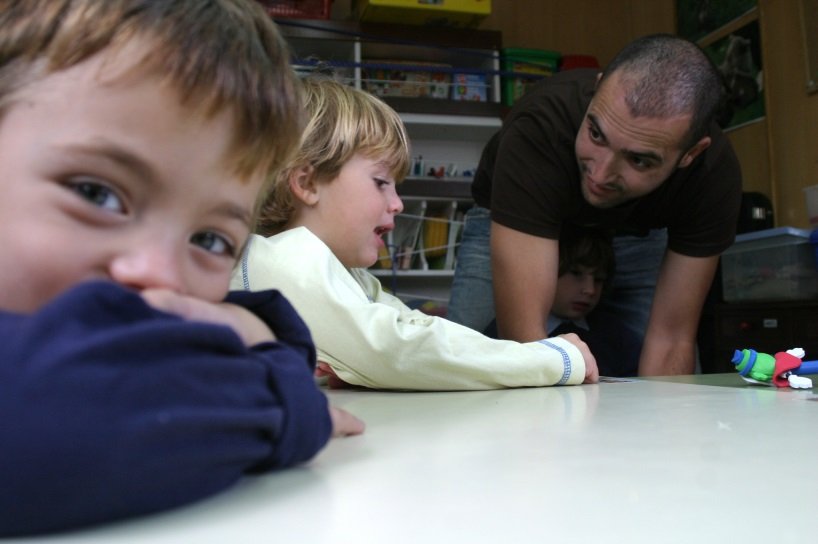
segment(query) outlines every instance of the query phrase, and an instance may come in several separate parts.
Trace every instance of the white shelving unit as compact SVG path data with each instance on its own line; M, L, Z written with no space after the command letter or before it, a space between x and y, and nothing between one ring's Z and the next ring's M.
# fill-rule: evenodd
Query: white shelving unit
M443 115L425 114L401 114L411 141L412 156L416 158L422 157L426 170L431 166L446 166L455 165L459 174L466 172L474 172L478 163L483 146L500 127L501 122L499 117Z

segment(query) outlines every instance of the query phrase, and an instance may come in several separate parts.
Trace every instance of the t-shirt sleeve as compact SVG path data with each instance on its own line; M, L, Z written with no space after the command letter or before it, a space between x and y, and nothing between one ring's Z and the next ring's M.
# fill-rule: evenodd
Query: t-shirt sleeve
M563 218L575 208L575 198L571 199L573 186L570 182L570 173L566 171L565 153L560 153L561 142L549 131L549 119L538 119L533 116L519 116L501 132L493 167L491 207L492 220L507 227L536 236L557 239Z
M70 290L33 315L0 313L0 333L3 339L0 375L0 415L3 431L1 479L4 489L0 503L0 535L28 534L59 530L162 510L202 498L230 486L246 473L285 467L310 459L327 441L332 430L325 396L316 388L312 372L315 354L304 326L280 294L267 292L241 296L235 301L256 312L276 329L279 340L247 348L230 328L186 320L149 308L137 294L109 283L92 282Z
M668 247L675 252L692 257L707 257L720 254L734 242L742 193L742 178L740 164L727 138L717 130L712 148L707 151L707 157L688 172L686 183L678 186L678 194L669 196L664 207L672 212L674 218L669 227Z

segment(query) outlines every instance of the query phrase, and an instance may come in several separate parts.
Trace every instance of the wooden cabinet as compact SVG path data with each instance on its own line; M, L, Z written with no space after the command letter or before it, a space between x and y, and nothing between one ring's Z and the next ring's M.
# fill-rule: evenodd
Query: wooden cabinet
M801 346L806 352L806 359L818 359L818 300L810 301L766 303L731 303L717 305L715 309L715 359L712 369L702 369L707 372L731 372L735 370L731 360L734 350L739 349L751 348L761 352L773 353Z

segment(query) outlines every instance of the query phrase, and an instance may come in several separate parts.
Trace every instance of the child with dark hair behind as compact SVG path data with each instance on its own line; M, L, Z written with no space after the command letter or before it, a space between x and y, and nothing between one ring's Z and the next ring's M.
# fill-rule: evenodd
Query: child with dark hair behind
M601 230L566 226L560 236L560 260L556 293L547 324L550 336L571 332L575 333L587 344L596 358L600 375L620 377L637 375L641 347L638 338L626 327L619 322L601 321L595 318L594 310L615 273L615 258L610 236Z
M621 323L598 320L593 312L615 273L615 258L610 235L599 229L565 226L560 234L558 278L554 300L547 322L549 337L572 332L580 337L589 347L597 362L600 376L624 377L637 375L641 347L638 337ZM485 332L488 336L497 337L496 321L492 321Z

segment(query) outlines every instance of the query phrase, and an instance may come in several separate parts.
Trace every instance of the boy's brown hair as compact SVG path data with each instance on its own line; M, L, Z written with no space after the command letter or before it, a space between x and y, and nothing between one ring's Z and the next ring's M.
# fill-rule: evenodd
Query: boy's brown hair
M260 5L249 0L0 0L0 122L10 104L24 95L26 85L52 73L69 68L104 50L119 48L138 40L144 42L145 53L137 68L143 73L157 74L178 92L182 104L211 117L226 110L232 114L235 126L229 157L239 176L246 179L259 174L270 180L297 145L302 122L297 82L289 63L288 49L271 19Z
M312 169L312 179L317 183L326 183L336 178L345 164L357 153L382 159L389 165L391 174L398 183L407 175L409 168L409 145L404 125L398 114L389 106L373 95L353 88L327 77L311 76L303 80L303 98L307 119L300 145L287 166L280 171L267 200L262 209L258 227L258 233L267 236L280 232L291 218L294 211L292 194L289 185L289 178L294 170L308 166Z

